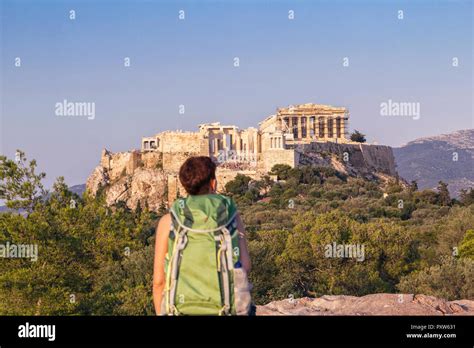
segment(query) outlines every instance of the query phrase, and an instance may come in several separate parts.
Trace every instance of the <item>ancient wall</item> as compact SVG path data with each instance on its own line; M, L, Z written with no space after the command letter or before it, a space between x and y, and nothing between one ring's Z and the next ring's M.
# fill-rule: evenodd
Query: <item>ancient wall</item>
M297 164L296 160L297 158L293 149L267 149L262 152L258 166L259 171L265 174L270 171L272 167L276 164L286 164L294 168Z
M128 152L124 152L112 153L106 150L103 150L101 158L101 166L107 171L109 179L112 181L117 179L124 175L132 175L135 169L139 166L140 160L140 153L134 151Z
M160 134L160 141L163 153L180 152L189 152L198 153L200 150L200 140L203 136L197 132L164 132Z
M202 147L202 135L194 132L163 132L160 136L163 152L162 154L163 168L166 172L178 172L181 165L188 157L201 154Z
M168 205L171 206L171 205L178 197L178 195L182 197L186 196L186 192L184 188L181 184L179 180L179 178L177 174L168 174L167 179L167 195Z
M115 203L119 200L124 200L133 209L138 203L147 201L151 209L156 210L165 202L172 203L178 195L185 196L186 192L179 181L178 174L180 166L190 156L209 155L209 138L201 132L164 132L159 134L159 148L155 151L136 151L112 153L103 149L100 164L87 180L87 188L94 194L100 186L107 187L107 202ZM332 167L349 175L372 177L384 174L393 177L397 176L394 156L389 146L352 143L318 142L286 145L281 133L277 132L258 134L256 129L249 128L239 133L232 140L239 156L219 165L216 172L219 192L225 191L225 185L240 173L257 180L263 175L267 174L275 164L286 164L292 167L303 165L312 165ZM275 118L269 117L263 125L269 127ZM240 151L240 139L244 148Z
M391 147L382 145L371 145L359 144L360 148L366 163L370 166L375 168L380 171L386 174L393 176L397 175L394 155Z
M225 185L230 181L234 179L237 175L238 174L242 174L250 177L256 180L260 178L260 174L255 170L247 170L237 171L230 169L217 167L216 173L217 185L217 191L220 192L224 192L225 190Z
M158 152L145 152L141 153L141 162L145 168L151 168L149 169L158 168L162 168L162 153Z
M365 172L373 172L377 171L392 176L397 176L395 162L392 150L389 146L379 145L349 144L343 144L328 142L326 143L314 143L301 145L297 147L297 157L295 162L299 165L311 164L322 165L327 165L330 161L329 157L334 154L342 163L346 163L350 167Z

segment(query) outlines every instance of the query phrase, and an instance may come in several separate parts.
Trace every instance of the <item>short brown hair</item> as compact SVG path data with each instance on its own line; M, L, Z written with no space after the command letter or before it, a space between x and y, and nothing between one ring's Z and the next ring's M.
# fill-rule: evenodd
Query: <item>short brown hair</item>
M193 195L205 194L209 193L210 185L211 180L216 178L215 172L216 170L216 165L210 157L204 156L189 157L182 165L179 171L179 179L188 194Z

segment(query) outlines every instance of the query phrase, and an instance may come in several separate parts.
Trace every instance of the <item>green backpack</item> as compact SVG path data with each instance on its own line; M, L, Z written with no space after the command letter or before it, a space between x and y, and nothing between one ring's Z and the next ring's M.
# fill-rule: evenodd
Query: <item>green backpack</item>
M176 200L171 207L172 224L168 242L168 252L165 260L166 286L164 292L162 307L162 314L167 315L249 315L251 308L251 286L248 281L246 271L241 267L236 216L237 212L236 207L232 199L218 194L194 195Z

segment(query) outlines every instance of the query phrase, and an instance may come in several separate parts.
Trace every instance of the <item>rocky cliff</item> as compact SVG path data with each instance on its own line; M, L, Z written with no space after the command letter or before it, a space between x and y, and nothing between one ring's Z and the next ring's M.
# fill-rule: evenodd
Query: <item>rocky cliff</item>
M371 180L376 177L380 178L386 176L393 177L397 176L395 161L391 147L382 145L373 145L352 143L346 144L341 144L329 142L325 143L314 143L301 145L296 148L297 158L296 162L300 165L305 165L310 164L315 165L332 167L350 176L361 176Z
M257 315L316 315L320 316L331 315L387 315L391 316L400 315L474 315L474 301L470 300L466 300L448 301L431 296L407 294L372 294L360 297L339 295L340 296L330 296L326 295L319 298L311 298L291 299L272 302L266 305L261 306L257 306Z
M168 174L160 168L160 154L151 152L144 154L134 151L130 152L112 153L104 149L101 156L100 165L96 167L87 180L86 184L87 190L93 194L97 193L99 189L105 190L105 196L107 204L111 205L123 200L130 208L135 209L140 201L143 204L147 204L151 210L158 210L163 203L167 201L168 183Z
M200 154L194 148L175 153L165 152L148 152L134 151L113 153L104 149L101 155L100 165L96 167L88 179L86 185L88 191L95 195L101 187L105 192L107 204L112 205L121 201L125 202L130 208L135 209L139 203L148 205L150 209L156 210L172 201L184 191L179 182L177 173L181 164L187 157ZM266 157L273 158L274 163L287 163L281 153L291 154L290 166L312 165L331 167L350 176L355 176L386 181L397 176L393 154L389 146L358 144L341 144L329 143L314 143L302 145L275 153L265 153ZM267 173L259 163L253 166L248 163L237 162L232 159L218 166L217 173L218 190L223 191L226 183L233 179L240 173L257 180Z

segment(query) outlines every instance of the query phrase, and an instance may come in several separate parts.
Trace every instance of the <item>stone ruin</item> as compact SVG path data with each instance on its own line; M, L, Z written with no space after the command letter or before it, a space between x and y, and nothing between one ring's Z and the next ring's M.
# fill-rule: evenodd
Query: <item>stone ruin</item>
M392 150L389 146L369 145L351 142L347 135L349 114L346 108L315 104L302 104L277 109L275 114L269 116L259 123L258 128L239 129L236 125L222 125L218 122L214 123L201 124L196 132L166 131L159 133L154 136L142 138L141 149L127 152L113 153L103 149L100 165L96 168L87 181L87 189L94 194L101 185L107 189L107 203L114 204L121 200L126 201L128 206L134 209L139 202L146 202L150 208L155 210L172 202L176 197L185 193L179 182L178 172L181 165L189 156L210 156L218 164L217 177L219 191L224 191L225 184L234 178L239 173L258 179L269 172L275 164L286 164L292 167L303 165L331 166L349 175L377 175L393 177L397 175Z

